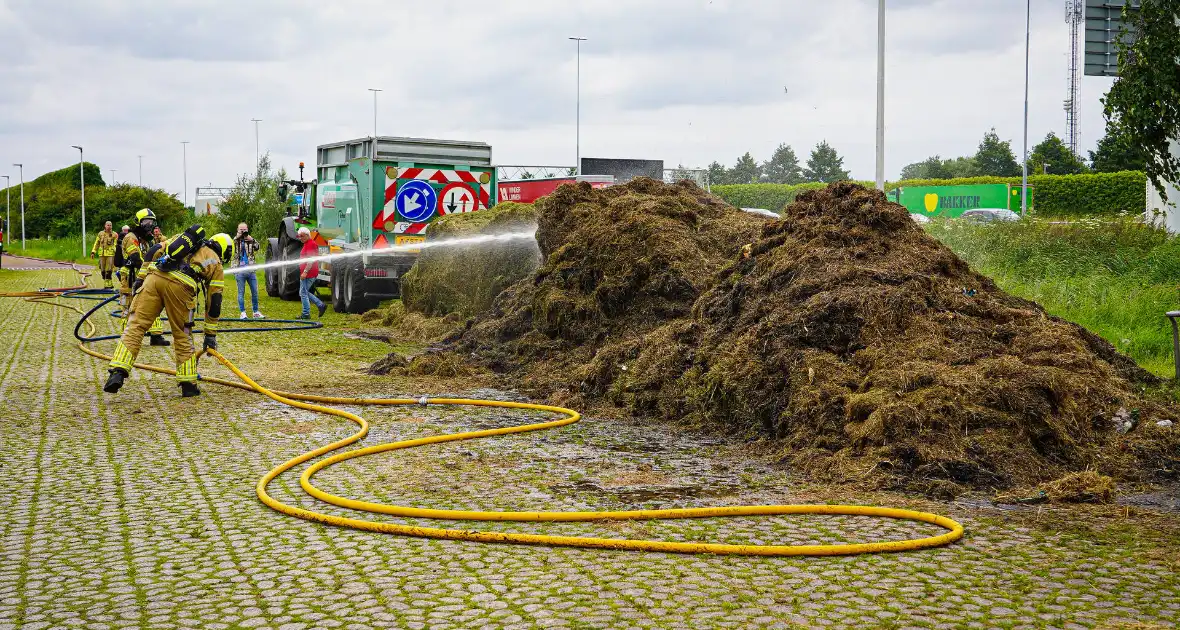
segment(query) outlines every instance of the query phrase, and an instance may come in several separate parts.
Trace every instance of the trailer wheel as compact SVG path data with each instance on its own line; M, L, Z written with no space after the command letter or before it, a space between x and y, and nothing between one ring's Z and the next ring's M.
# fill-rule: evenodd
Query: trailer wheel
M346 312L353 314L361 314L372 308L372 300L366 297L364 291L364 282L365 278L361 261L349 263L346 268L346 272L343 281L344 303Z
M299 270L297 265L286 265L274 268L277 276L277 287L280 299L292 301L298 299L299 285ZM291 239L284 230L280 232L278 239L278 249L280 253L280 260L288 261L298 259L301 246L299 242Z
M273 297L281 297L278 284L278 268L268 268L264 271L265 287L268 296ZM277 238L269 238L267 241L267 248L266 253L267 261L280 260L280 257Z
M346 263L342 262L337 265L338 270L331 274L330 285L331 302L334 312L341 313L346 313L347 311L344 300L343 289L346 268Z

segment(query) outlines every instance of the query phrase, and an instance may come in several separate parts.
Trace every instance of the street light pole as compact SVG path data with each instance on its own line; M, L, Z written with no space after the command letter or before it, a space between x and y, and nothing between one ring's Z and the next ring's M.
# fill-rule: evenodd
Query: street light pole
M183 171L183 204L187 209L187 145L190 141L181 141L182 147Z
M376 89L370 88L367 90L373 92L373 135L374 141L373 154L372 158L376 159L376 152L377 122L377 93L384 90L380 89Z
M21 220L22 224L21 229L21 246L23 251L25 248L25 209L23 185L23 164L17 163L12 164L20 169L20 186L21 208Z
M884 114L885 100L885 70L884 61L885 39L885 0L879 0L878 7L878 38L877 61L877 104L876 137L876 188L883 192L885 188L884 161L884 134L885 118Z
M1026 39L1025 62L1024 106L1023 127L1023 158L1021 208L1021 217L1026 217L1028 209L1028 121L1029 97L1029 52L1031 9L1031 0L1026 0Z
M258 168L260 158L259 141L259 128L258 124L262 120L254 118L250 121L254 122L256 139L256 162L255 167Z
M10 190L11 184L9 175L2 176L6 179L6 184L5 188L6 194L6 207L7 217L4 226L4 232L10 232L11 228L11 195Z
M569 37L568 39L575 41L577 53L576 54L576 175L581 175L580 151L580 43L588 39L584 37Z
M110 169L109 169L111 173L111 186L115 186L115 175L114 175L117 170L117 169L112 168Z
M84 175L84 166L83 147L79 145L70 145L74 148L78 149L80 154L79 161L81 198L82 222L82 258L86 258L86 245L87 241L86 232L85 190Z
M138 155L139 165L139 186L142 187L142 161L143 155Z

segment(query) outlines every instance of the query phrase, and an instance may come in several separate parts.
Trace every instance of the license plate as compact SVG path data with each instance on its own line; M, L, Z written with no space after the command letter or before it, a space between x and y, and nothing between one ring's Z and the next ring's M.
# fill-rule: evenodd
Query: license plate
M395 246L419 244L425 242L426 238L423 236L395 236L395 240L394 242ZM405 250L410 253L417 253L421 250Z

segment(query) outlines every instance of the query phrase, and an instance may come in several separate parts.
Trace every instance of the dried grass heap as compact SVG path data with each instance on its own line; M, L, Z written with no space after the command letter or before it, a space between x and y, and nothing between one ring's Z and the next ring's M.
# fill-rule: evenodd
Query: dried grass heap
M767 222L724 205L689 183L668 186L649 179L595 191L587 185L565 186L537 204L539 245L546 261L534 275L504 290L491 312L454 339L458 348L558 399L606 400L636 412L780 440L789 460L815 477L838 480L863 479L940 494L1041 482L1088 468L1123 480L1176 476L1180 470L1180 432L1155 426L1156 420L1177 415L1143 392L1158 380L1096 335L1047 313L1035 303L1006 294L914 224L903 207L887 202L881 193L846 182L801 195L779 221ZM1116 433L1112 417L1131 408L1140 422L1127 436Z
M488 310L496 296L507 287L534 272L540 263L540 251L532 239L487 244L423 249L414 267L401 279L402 301L408 310L439 318L453 313L468 317ZM505 202L485 211L447 215L434 223L426 236L429 241L532 230L535 226L534 207L530 204Z

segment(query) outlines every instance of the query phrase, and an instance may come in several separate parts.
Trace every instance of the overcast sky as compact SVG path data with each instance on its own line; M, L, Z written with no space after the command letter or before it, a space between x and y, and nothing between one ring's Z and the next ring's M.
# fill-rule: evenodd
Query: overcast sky
M581 54L581 155L663 159L668 167L731 163L745 151L764 161L781 141L791 144L803 160L817 142L825 139L839 151L854 178L873 178L876 62L876 2L869 0L539 0L523 1L273 0L0 0L0 174L18 175L13 162L24 162L26 181L78 158L72 144L84 145L87 159L102 166L106 180L138 182L138 154L143 156L143 183L182 195L182 141L187 140L188 201L197 185L227 186L253 165L255 145L253 118L260 118L261 147L292 172L299 160L314 164L316 145L372 134L372 88L378 88L378 133L490 142L499 164L574 164L575 149L575 35L586 37ZM886 58L886 175L895 179L903 166L933 154L949 157L974 153L981 137L991 126L1021 154L1025 0L888 0ZM1064 137L1069 35L1061 0L1032 0L1030 146L1052 130ZM1112 80L1083 76L1080 91L1081 151L1092 148L1104 131L1100 100Z

